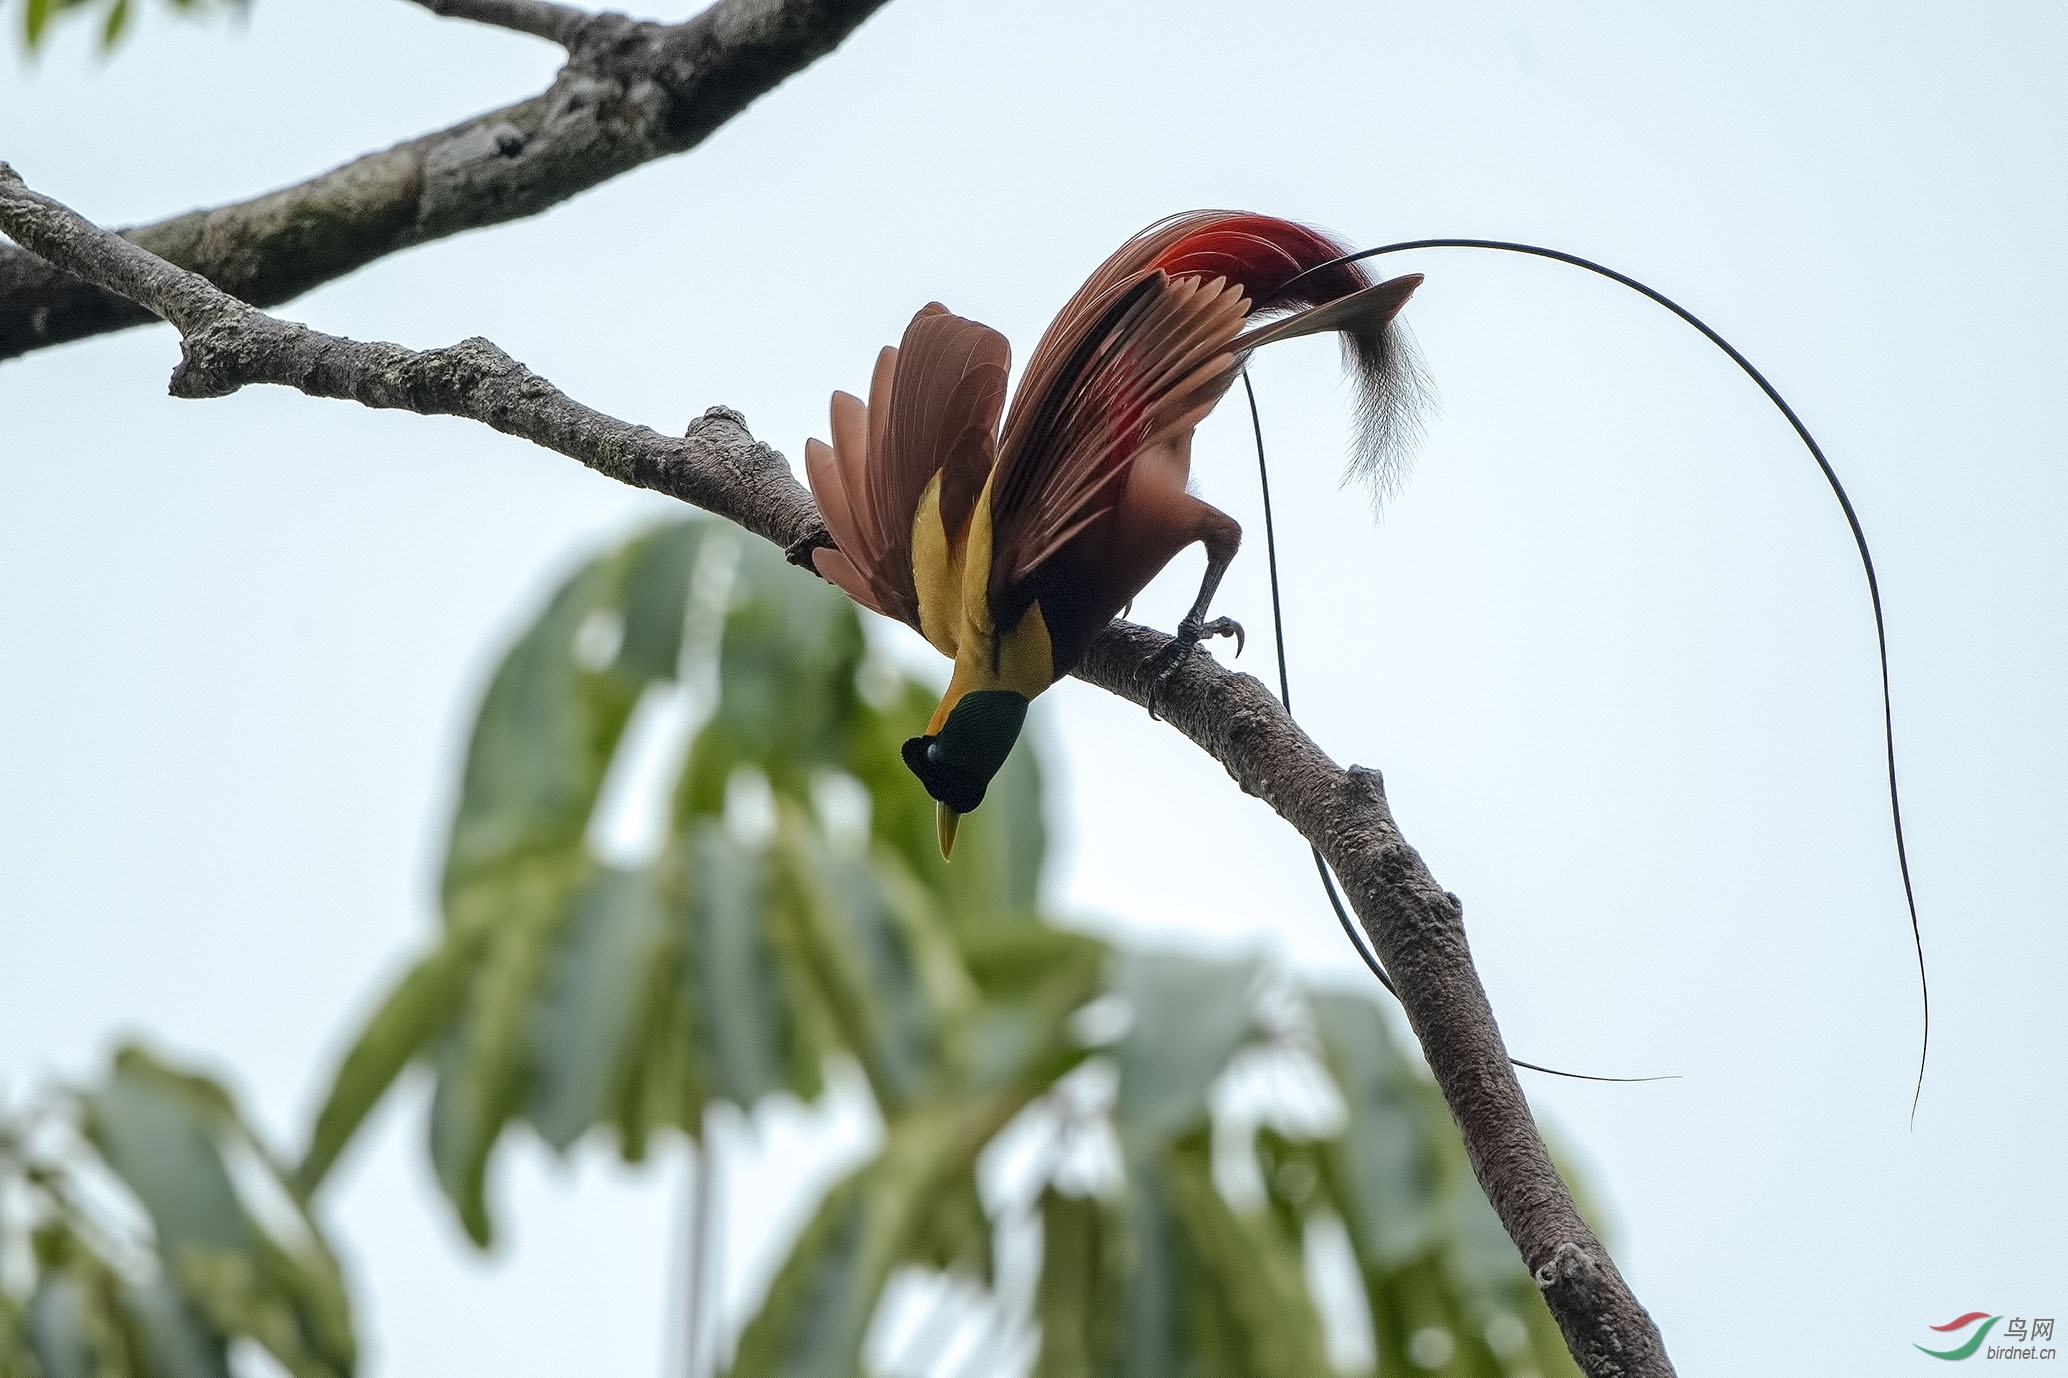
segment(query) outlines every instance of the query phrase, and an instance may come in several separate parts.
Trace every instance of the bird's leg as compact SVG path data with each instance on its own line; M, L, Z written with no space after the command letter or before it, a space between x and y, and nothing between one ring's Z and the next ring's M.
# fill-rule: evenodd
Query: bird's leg
M1192 536L1204 545L1208 562L1197 597L1178 625L1173 640L1151 661L1154 672L1147 697L1147 707L1152 718L1157 717L1156 703L1164 688L1204 636L1235 636L1239 656L1246 640L1241 625L1228 617L1205 619L1210 603L1239 548L1241 535L1239 523L1198 499L1191 499L1195 524Z

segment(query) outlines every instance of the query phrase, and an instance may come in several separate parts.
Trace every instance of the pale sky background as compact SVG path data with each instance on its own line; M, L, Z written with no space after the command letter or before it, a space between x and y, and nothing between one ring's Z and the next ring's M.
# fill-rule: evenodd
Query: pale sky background
M1429 275L1407 313L1442 395L1413 479L1378 526L1336 488L1349 407L1327 344L1274 348L1256 367L1280 498L1296 702L1326 750L1384 770L1400 823L1465 910L1481 971L1515 1054L1581 1071L1681 1075L1647 1087L1524 1083L1610 1213L1615 1250L1684 1375L1929 1373L1925 1327L1970 1310L2068 1317L2068 734L2059 711L2068 670L2068 81L2068 10L2057 4L976 4L895 0L845 45L689 155L653 164L539 217L400 254L284 308L325 330L428 347L484 334L588 404L667 431L721 401L792 458L918 306L935 297L1006 332L1020 356L1084 275L1130 232L1172 210L1225 204L1310 220L1363 244L1436 234L1527 238L1602 259L1676 296L1733 338L1790 396L1846 478L1881 563L1911 851L1934 995L1933 1059L1913 1131L1918 989L1887 819L1871 618L1841 514L1784 422L1719 353L1653 305L1570 268L1454 251L1386 265ZM502 643L585 553L675 509L489 429L256 390L219 402L168 400L174 337L157 327L0 364L0 1087L89 1072L124 1030L226 1069L279 1143L296 1143L342 1041L431 929L433 881L465 727ZM109 224L250 196L542 87L557 50L387 1L256 0L248 25L146 22L106 64L72 24L36 65L0 57L0 151L32 185ZM664 1372L680 1169L507 1146L495 1167L504 1238L492 1258L472 1255L428 1184L420 1088L388 1105L327 1196L327 1217L357 1283L370 1375ZM1266 953L1347 982L1360 978L1294 835L1179 736L1098 690L1069 683L1051 694L1058 908L1165 942ZM1253 632L1245 669L1269 670L1269 622L1247 421L1230 405L1201 430L1196 481L1251 532L1219 606ZM1135 608L1168 628L1197 580L1192 554Z

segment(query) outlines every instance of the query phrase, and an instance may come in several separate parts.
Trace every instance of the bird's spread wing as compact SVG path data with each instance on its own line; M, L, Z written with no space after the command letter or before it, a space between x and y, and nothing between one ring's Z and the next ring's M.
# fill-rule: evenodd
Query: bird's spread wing
M992 467L1009 357L1007 341L995 331L932 303L913 318L898 349L885 348L878 357L867 405L846 393L834 393L831 410L833 443L806 442L806 476L837 549L813 552L818 572L866 606L920 629L921 594L914 573L913 522L929 485L940 475L940 510L948 538L957 538Z
M942 478L940 509L943 527L951 537L961 531L994 464L999 420L1006 395L1009 347L1002 335L978 323L949 313L936 304L916 317L906 331L888 417L885 450L892 459L879 476L887 499L902 501L903 488L894 486L916 480L922 491L936 471Z
M1051 327L1031 358L1006 424L991 496L992 551L989 590L994 607L1010 602L1008 593L1117 502L1131 461L1140 451L1196 426L1233 381L1238 364L1229 346L1239 333L1249 302L1242 288L1222 278L1182 277L1151 269L1121 279L1097 294L1081 293Z

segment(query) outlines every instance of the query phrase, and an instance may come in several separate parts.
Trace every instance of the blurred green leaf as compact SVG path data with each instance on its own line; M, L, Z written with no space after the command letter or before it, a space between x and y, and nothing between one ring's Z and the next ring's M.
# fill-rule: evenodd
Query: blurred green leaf
M1438 1154L1444 1134L1452 1132L1444 1105L1428 1103L1434 1086L1418 1076L1397 1049L1382 1011L1368 998L1317 992L1310 1000L1326 1061L1344 1098L1348 1119L1339 1143L1346 1194L1346 1220L1361 1251L1378 1267L1396 1266L1430 1245L1439 1221L1439 1193L1442 1183ZM1445 1116L1440 1124L1430 1124L1432 1111Z
M1120 1076L1114 1115L1131 1154L1141 1153L1186 1133L1206 1118L1208 1092L1251 1030L1250 993L1258 968L1253 961L1215 962L1171 953L1123 952L1112 988L1125 999L1133 1015L1129 1029L1115 1054Z
M90 1328L87 1289L80 1279L67 1272L46 1275L28 1303L28 1339L44 1378L94 1378L97 1366Z
M1327 1143L1292 1139L1271 1126L1260 1127L1254 1146L1266 1194L1264 1199L1276 1228L1288 1240L1303 1240L1311 1216L1318 1209L1326 1208L1331 1202L1325 1191Z
M645 970L628 975L636 985L609 1103L599 1109L599 1122L607 1119L616 1129L620 1154L627 1163L644 1161L650 1136L657 1127L678 1127L695 1137L699 1133L708 1083L701 1064L691 1065L687 1015L680 993L680 971L685 959L680 922L664 912L663 927Z
M163 1068L136 1048L118 1052L113 1077L87 1100L87 1132L109 1167L124 1180L150 1215L160 1247L173 1255L188 1247L243 1252L252 1247L251 1225L225 1164L219 1138L228 1109L205 1090Z
M1039 1207L1042 1231L1042 1270L1036 1287L1035 1314L1041 1329L1041 1346L1032 1378L1087 1378L1114 1373L1121 1350L1119 1310L1113 1303L1126 1284L1126 1261L1121 1244L1122 1223L1110 1207L1095 1198L1065 1195L1050 1187L1043 1192Z
M660 900L657 876L600 870L587 853L586 835L599 792L641 692L678 674L692 579L708 524L684 521L651 532L576 571L500 663L477 714L449 844L443 889L447 940L399 985L348 1056L320 1120L300 1180L312 1188L380 1095L411 1058L429 1056L439 1071L430 1138L440 1182L471 1238L485 1244L492 1228L485 1199L487 1163L504 1126L524 1108L547 1140L563 1148L605 1115L618 1120L627 1154L642 1152L648 1110L666 1106L646 1079L656 1061L639 1040L664 1027L680 1028L666 962L676 936Z
M918 1227L904 1260L942 1271L967 1275L987 1285L992 1282L994 1260L991 1221L981 1201L973 1156L966 1170L934 1194L922 1207Z
M653 1131L665 1127L679 1128L693 1139L701 1137L703 1108L710 1099L708 1070L692 1042L691 1011L680 990L685 962L680 924L671 918L668 936L648 978L647 992L639 1024L630 1034L628 1055L609 1114L623 1159L630 1164L645 1160Z
M1086 933L1041 925L992 925L956 935L965 967L984 1001L1010 1002L1039 998L1057 984L1076 994L1076 999L1062 998L1074 1009L1103 988L1111 949L1105 941Z
M22 1303L4 1289L0 1289L0 1373L12 1378L40 1378L41 1367L30 1347L27 1316Z
M865 649L854 607L836 589L792 566L773 548L759 541L746 543L740 552L718 665L719 702L695 742L677 805L678 816L721 814L727 782L737 764L750 761L760 767L777 795L808 802L815 773L841 766L848 754L848 735L862 709L854 681Z
M1310 1000L1325 1056L1349 1110L1344 1133L1317 1154L1323 1180L1343 1219L1362 1273L1381 1366L1415 1364L1453 1375L1578 1374L1520 1257L1474 1179L1447 1108L1432 1083L1399 1053L1382 1012L1369 998L1317 993ZM1424 1362L1439 1351L1449 1356L1440 1366ZM1497 1350L1491 1340L1514 1341L1509 1350Z
M1188 1242L1174 1215L1165 1157L1161 1152L1146 1152L1131 1156L1127 1164L1127 1192L1122 1213L1123 1235L1119 1248L1124 1262L1124 1285L1107 1299L1117 1307L1121 1339L1119 1378L1185 1378L1220 1372L1196 1354L1196 1336L1190 1331L1185 1289L1197 1266L1188 1256Z
M966 1068L967 1085L978 1092L1001 1088L1014 1080L1029 1079L1044 1085L1051 1083L1087 1054L1070 1033L1070 1018L1100 991L1110 956L1105 944L1089 936L1033 924L974 926L957 935L966 967L980 994L980 1000L961 1026L959 1062Z
M33 1259L36 1286L23 1313L0 1303L0 1359L11 1378L24 1345L43 1374L131 1375L135 1378L227 1378L229 1341L251 1339L296 1378L347 1378L356 1362L349 1306L335 1260L274 1159L247 1127L232 1098L219 1084L131 1046L118 1051L103 1082L58 1102L81 1131L57 1157L39 1156L22 1146L34 1140L0 1124L0 1188L17 1206L0 1215L0 1254ZM24 1222L29 1228L28 1250L4 1236ZM111 1210L125 1192L134 1206Z
M448 899L478 873L506 865L528 852L566 852L582 840L604 777L641 689L676 674L690 578L707 524L692 522L662 528L586 565L563 584L538 620L503 658L476 717L448 849L444 886Z
M777 842L812 971L826 995L843 1043L856 1053L886 1114L893 1114L963 1079L958 1032L977 1004L978 994L935 903L889 859L838 856L817 837L800 812L785 811Z
M433 1100L431 1146L440 1184L458 1211L463 1226L475 1243L485 1245L493 1234L484 1194L488 1159L504 1125L523 1103L533 1056L532 1011L550 973L560 933L596 869L584 851L570 851L559 855L530 857L499 884L477 883L465 898L493 912L491 928L481 946L464 1009L441 1049L438 1084Z
M230 1378L227 1348L219 1336L211 1332L177 1289L161 1277L141 1284L123 1287L122 1302L141 1336L150 1371L168 1378Z
M562 852L580 844L611 756L643 681L602 659L601 651L617 652L623 624L617 605L618 559L592 563L561 588L542 618L503 659L475 721L447 856L445 888L448 899L467 882L526 853ZM585 645L601 666L590 669L577 655Z
M860 1346L892 1261L879 1236L897 1232L896 1211L912 1203L876 1186L867 1172L848 1179L829 1193L790 1252L757 1313L742 1335L729 1373L732 1378L836 1378L858 1372Z
M632 542L618 563L622 571L619 599L622 621L622 639L616 659L621 672L644 682L674 679L680 666L691 586L710 524L698 519L663 526Z
M473 953L485 935L485 927L476 924L463 932L450 935L438 949L415 965L383 1003L338 1068L330 1091L318 1115L295 1179L297 1191L305 1197L319 1186L353 1135L408 1062L417 1057L450 1022L465 992Z
M98 2L104 11L101 19L99 37L102 50L111 49L133 25L132 0L26 0L21 35L24 47L33 54L47 36L51 21L72 10L86 10ZM232 9L242 11L248 8L247 0L164 0L165 8L175 12L193 14L209 10Z
M1238 1378L1304 1378L1329 1371L1320 1319L1307 1292L1299 1244L1280 1233L1264 1215L1239 1215L1214 1186L1210 1134L1202 1127L1178 1142L1169 1152L1166 1169L1173 1215L1187 1238L1182 1296L1193 1344L1214 1370Z
M885 1114L893 1115L916 1099L926 1066L924 1027L915 1027L916 982L908 955L885 941L884 900L873 876L828 857L794 809L784 809L775 849L784 897L778 908L789 917L785 955L806 971L824 997L840 1042L855 1053Z
M598 871L576 903L556 966L533 1012L534 1057L528 1118L548 1143L564 1152L623 1095L625 1080L636 1065L632 1040L649 1022L649 1005L665 995L663 954L670 936L653 873L606 868Z
M886 845L928 889L947 898L959 898L955 890L961 864L950 866L939 856L934 804L903 764L900 749L903 740L922 733L940 694L913 680L900 678L880 708L864 702L856 718L842 766L867 789L872 801L871 820L873 838ZM983 808L963 820L964 825L975 825L988 814ZM958 834L957 853L964 856L971 840Z
M784 973L779 969L763 923L768 882L765 857L733 841L721 824L705 821L694 830L689 843L689 896L687 900L691 958L682 974L700 1018L698 1033L712 1069L712 1094L746 1107L784 1086L784 1069L797 1060L792 1047L801 1035L783 1000Z
M932 1208L966 1178L981 1147L1024 1102L1025 1097L999 1096L909 1114L891 1125L880 1155L829 1192L778 1272L761 1307L740 1338L731 1378L847 1378L861 1371L860 1349L886 1280L900 1262L920 1252Z
M40 41L53 9L52 0L27 0L24 18L24 43L32 52Z

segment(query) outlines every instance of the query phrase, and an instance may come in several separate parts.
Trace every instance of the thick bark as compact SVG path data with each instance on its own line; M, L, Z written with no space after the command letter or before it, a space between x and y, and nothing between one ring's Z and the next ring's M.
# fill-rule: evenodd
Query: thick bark
M252 199L122 231L122 235L162 259L198 273L246 303L276 305L400 249L467 230L531 215L655 158L690 149L760 96L835 47L885 0L723 0L681 24L663 25L531 0L418 0L431 10L547 36L569 47L569 61L541 94L343 165L301 184ZM19 248L0 244L0 360L64 342L148 322L152 312Z
M1334 868L1378 955L1396 980L1404 1007L1458 1126L1479 1182L1534 1275L1576 1358L1591 1378L1666 1378L1673 1373L1661 1337L1572 1201L1535 1127L1471 960L1459 901L1440 887L1395 825L1377 771L1339 767L1311 741L1263 685L1198 653L1158 693L1157 710L1298 830ZM272 383L375 407L469 417L558 451L618 480L668 493L739 524L799 557L828 539L815 505L780 454L754 440L738 413L714 406L677 441L578 404L484 339L426 352L346 340L273 318L30 191L0 162L0 229L48 260L143 305L180 329L184 354L170 385L177 397L220 397L248 383ZM1167 636L1117 620L1096 639L1078 676L1142 704Z

